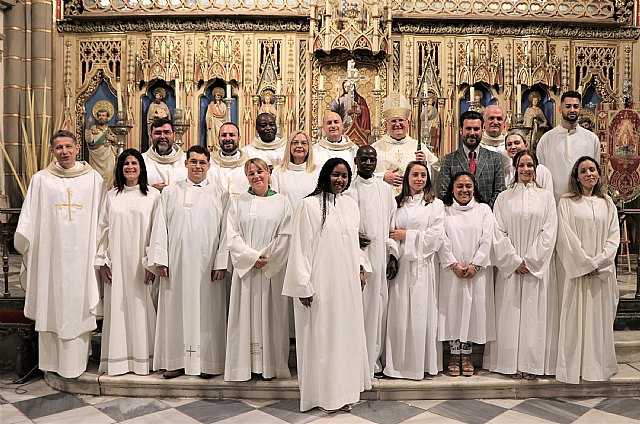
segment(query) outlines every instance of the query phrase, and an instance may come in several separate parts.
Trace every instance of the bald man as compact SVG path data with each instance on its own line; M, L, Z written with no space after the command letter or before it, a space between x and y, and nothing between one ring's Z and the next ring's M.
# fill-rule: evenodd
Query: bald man
M505 137L506 133L505 128L505 115L502 107L495 105L490 105L485 110L483 115L484 123L482 138L480 143L483 148L499 153L503 169L508 169L511 163L511 160L508 155L505 148Z
M316 164L321 168L329 158L339 157L348 162L353 169L355 156L357 152L358 148L344 133L344 124L339 114L335 112L327 112L323 119L323 130L324 136L318 143L314 145L314 156Z

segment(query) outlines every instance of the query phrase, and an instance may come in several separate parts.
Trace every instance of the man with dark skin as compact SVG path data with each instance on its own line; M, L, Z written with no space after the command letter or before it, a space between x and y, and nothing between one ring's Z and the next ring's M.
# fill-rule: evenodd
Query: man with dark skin
M256 131L258 136L251 141L251 143L241 149L247 154L248 158L259 158L264 160L272 168L282 162L286 140L282 138L277 137L277 123L275 118L272 114L264 112L258 115L256 119Z
M371 376L382 373L383 367L381 360L386 334L387 288L387 259L393 260L397 270L397 262L394 258L390 259L386 249L386 243L391 227L391 217L396 208L396 204L392 187L379 178L375 178L374 174L377 164L377 152L372 146L364 145L358 149L355 158L357 169L357 175L352 181L350 188L346 193L357 202L360 210L360 243L372 266L372 274L367 280L367 284L363 290L363 301L366 339Z

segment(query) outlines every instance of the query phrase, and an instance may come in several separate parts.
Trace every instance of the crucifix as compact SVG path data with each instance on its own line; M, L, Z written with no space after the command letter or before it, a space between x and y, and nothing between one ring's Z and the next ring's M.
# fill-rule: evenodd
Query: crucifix
M73 188L68 187L67 190L67 203L56 203L55 205L59 210L63 208L63 207L67 207L68 209L68 221L73 221L72 212L72 207L76 209L81 210L83 206L81 204L77 203L71 203L72 189Z

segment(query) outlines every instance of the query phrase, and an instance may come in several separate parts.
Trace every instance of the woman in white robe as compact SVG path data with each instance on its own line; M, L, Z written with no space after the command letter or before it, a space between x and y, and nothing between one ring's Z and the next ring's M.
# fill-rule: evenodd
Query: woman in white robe
M515 174L515 169L513 165L513 159L518 152L529 149L529 143L524 133L519 129L511 129L506 133L504 145L506 151L509 159L508 161L503 161L505 180L505 186L508 187L514 182ZM553 180L552 175L549 169L543 165L538 164L536 168L536 181L537 185L544 189L553 193Z
M494 235L493 256L497 270L495 278L496 340L486 344L483 367L492 371L510 375L514 378L534 379L536 375L555 375L555 363L557 355L557 322L559 313L556 275L553 259L557 230L557 216L553 192L541 188L536 182L537 158L531 150L521 150L514 157L516 172L515 179L508 189L499 194L494 207L496 223Z
M271 176L272 188L279 193L284 195L289 199L292 209L295 211L301 200L315 189L320 169L315 163L312 149L310 143L310 139L306 132L300 130L293 133L287 143L284 156L281 165L274 168Z
M292 214L288 198L271 190L269 183L269 167L263 160L255 158L247 161L244 166L250 187L249 191L232 198L227 218L227 243L233 267L227 334L225 371L224 376L225 381L250 381L252 373L259 374L266 380L273 378L291 378L288 367L289 345L288 330L287 297L281 295L291 232L290 223Z
M619 295L616 279L615 256L619 245L620 235L616 208L610 197L605 194L600 181L600 165L592 158L584 155L575 162L570 177L570 191L561 197L558 204L558 233L556 246L558 279L562 292L556 380L577 385L581 379L588 381L608 381L617 371L613 327Z
M438 253L441 265L438 299L439 310L438 317L438 341L448 341L451 353L448 371L450 375L457 376L461 373L465 376L472 376L475 370L471 360L472 343L482 344L495 340L495 317L493 275L493 269L490 259L493 234L494 219L491 209L483 201L472 174L462 171L454 175L443 199L445 206L445 239Z
M386 364L384 374L391 377L423 380L425 372L435 376L442 370L441 343L437 341L437 325L438 315L437 304L435 255L442 243L444 235L444 205L440 199L435 198L432 182L427 167L421 162L414 161L409 163L404 173L402 191L398 198L399 207L394 213L388 246L390 253L397 261L390 260L389 273L389 297L385 351Z
M371 270L359 247L359 211L355 200L341 193L348 188L351 181L351 170L347 162L340 158L332 158L326 162L320 172L317 187L312 194L302 200L294 216L291 247L285 279L283 294L294 298L298 381L300 389L300 410L304 411L317 407L329 412L341 409L347 411L359 400L361 391L371 388L370 370L367 357L361 287L364 280L364 270Z
M152 367L156 316L152 293L153 274L145 270L142 264L145 247L148 245L155 206L160 197L160 192L147 184L146 167L142 156L136 149L127 149L118 158L116 169L116 187L107 193L100 214L98 229L98 247L94 265L100 270L104 284L104 320L102 330L100 372L115 375L131 372L146 375Z

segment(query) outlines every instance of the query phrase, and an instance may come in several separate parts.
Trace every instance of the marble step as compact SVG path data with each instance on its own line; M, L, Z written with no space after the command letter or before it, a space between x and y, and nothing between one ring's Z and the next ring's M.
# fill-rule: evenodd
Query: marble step
M573 397L635 397L640 395L640 363L619 364L619 372L608 382L585 382L575 385L561 383L550 377L542 377L534 381L516 380L506 376L478 369L473 377L452 377L442 374L419 381L396 379L374 379L371 389L361 394L362 399L371 400L452 399L461 399ZM267 382L256 378L246 382L225 382L221 375L207 381L195 376L184 376L169 380L164 379L161 373L153 373L147 376L128 374L121 376L100 375L97 371L97 364L91 363L89 370L77 379L66 379L50 372L45 373L46 382L55 389L72 393L109 396L156 397L237 398L260 399L290 399L299 397L298 383L295 373L291 379L277 379Z

